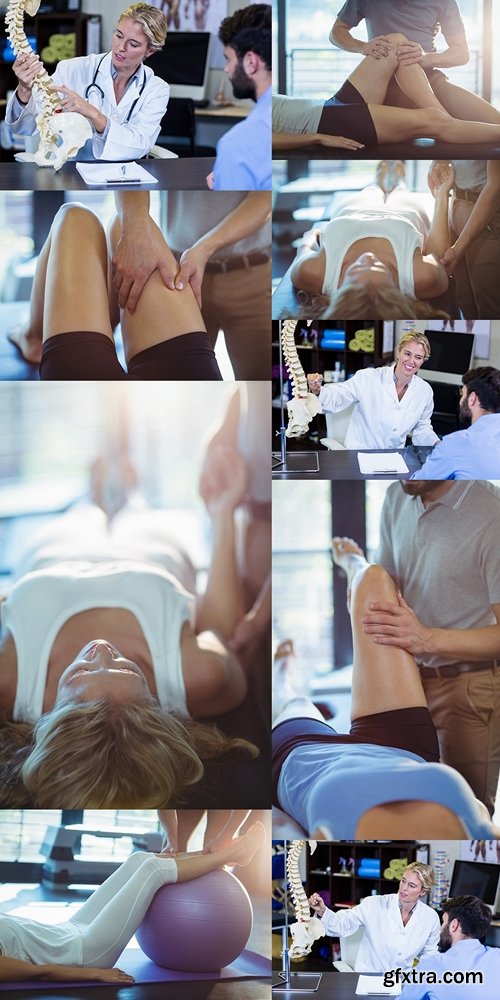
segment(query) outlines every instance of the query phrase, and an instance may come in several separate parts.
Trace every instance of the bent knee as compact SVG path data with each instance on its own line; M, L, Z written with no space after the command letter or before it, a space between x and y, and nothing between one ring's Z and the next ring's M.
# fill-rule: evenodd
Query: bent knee
M358 572L355 577L352 584L352 599L356 598L357 601L395 600L395 589L394 582L385 568L378 564L370 564Z
M60 207L54 219L54 225L57 224L58 228L75 229L81 233L84 227L90 229L102 230L102 225L98 217L93 210L81 203L74 202Z
M450 116L447 112L437 108L426 108L420 112L424 126L432 133L437 132L439 134L450 120Z
M394 33L389 33L384 36L392 42L394 47L399 44L407 42L408 40L407 36L402 33L398 32L392 32Z

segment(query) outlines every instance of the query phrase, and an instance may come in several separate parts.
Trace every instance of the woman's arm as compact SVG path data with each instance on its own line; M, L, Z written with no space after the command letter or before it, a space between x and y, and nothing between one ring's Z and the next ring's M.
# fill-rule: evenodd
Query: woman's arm
M3 956L0 956L0 982L6 982L39 980L44 981L95 981L126 984L131 984L136 980L118 968L104 969L89 967L73 966L53 964L36 965L32 963Z
M274 153L318 145L325 147L338 148L344 148L354 151L364 148L364 145L353 139L321 133L280 133L274 132L272 138L272 147Z
M449 163L442 166L439 185L434 190L435 203L432 223L423 248L423 255L433 254L440 259L449 245L448 200L449 193L453 185L455 179L453 166Z
M291 266L290 273L291 281L295 287L314 294L322 292L326 264L324 251L319 244L319 230L309 230L304 233L302 241L297 250L296 256Z

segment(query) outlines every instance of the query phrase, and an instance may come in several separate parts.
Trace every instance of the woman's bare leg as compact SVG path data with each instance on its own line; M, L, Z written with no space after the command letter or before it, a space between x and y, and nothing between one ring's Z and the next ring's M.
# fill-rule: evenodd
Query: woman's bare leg
M125 353L127 363L138 353L148 348L187 333L205 331L205 326L193 292L189 284L183 291L173 290L166 287L158 271L154 271L148 280L141 294L136 310L132 315L126 310L121 310L121 319ZM108 232L108 242L111 258L121 235L121 221L115 216ZM179 267L165 241L165 256L172 271L176 273ZM110 287L110 303L116 302L115 294ZM156 226L158 237L164 240L160 231Z
M368 634L362 632L362 618L372 602L379 601L397 603L396 586L384 568L376 565L369 565L359 553L359 547L349 539L334 538L333 543L333 559L346 573L351 592L351 619L353 639L353 671L351 716L352 720L377 713L412 707L426 707L426 699L414 658L407 651L391 646L377 646Z
M232 865L245 866L249 864L255 854L264 843L266 838L264 825L259 821L255 821L246 833L236 838L227 846L213 853L208 853L177 855L175 859L178 871L178 882L187 881L201 876L226 865Z
M485 143L500 143L500 125L486 123L457 120L435 108L411 110L385 106L369 103L368 105L379 143L385 143L421 137L441 139L448 142L466 143L471 145Z
M392 49L386 58L376 59L370 56L365 57L348 78L349 82L353 84L367 103L383 104L391 77L395 76L401 89L412 102L419 108L428 108L433 107L446 112L445 108L437 98L422 67L416 64L412 66L400 66L397 56L398 45L407 41L406 37L401 33L391 33L386 36L391 39Z
M51 230L40 252L37 262L32 287L30 301L30 317L27 323L14 328L7 335L8 339L18 347L26 361L33 364L39 364L41 359L43 330L43 318L47 267L51 246Z

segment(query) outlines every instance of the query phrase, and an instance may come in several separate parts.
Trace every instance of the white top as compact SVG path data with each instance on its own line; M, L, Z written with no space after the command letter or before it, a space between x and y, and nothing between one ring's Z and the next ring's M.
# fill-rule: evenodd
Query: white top
M342 410L353 403L357 403L350 421L344 444L349 449L387 449L404 447L406 436L411 433L414 445L435 445L439 440L431 426L431 417L433 410L433 393L430 385L417 375L413 375L401 400L398 399L394 377L394 366L362 369L345 382L322 386L319 397L323 412L334 412Z
M301 98L290 98L284 95L273 95L272 102L272 129L274 133L293 134L313 134L318 132L320 119L325 105L324 100Z
M343 937L355 933L362 925L366 929L359 948L354 967L355 971L381 973L388 970L411 967L416 956L436 954L440 931L440 923L437 913L419 899L408 922L403 926L397 892L385 895L367 896L358 906L335 913L327 908L321 919L327 934Z
M400 210L387 207L381 208L355 208L346 204L322 231L320 236L321 246L325 250L326 260L322 294L331 295L337 291L344 259L352 244L359 240L370 237L388 239L393 249L396 260L400 291L405 294L415 296L413 268L414 250L423 248L425 233L421 215L415 210L405 207L403 215Z
M130 611L136 618L143 632L151 655L159 701L162 706L184 718L189 718L181 659L180 636L184 622L191 619L194 600L169 573L158 567L129 561L93 563L84 560L64 562L26 574L13 588L7 600L1 605L2 624L12 635L16 646L18 679L13 715L14 721L33 721L41 717L50 652L60 629L73 615L95 608L120 608Z
M37 965L53 964L61 964L61 956L64 956L64 964L79 966L83 965L83 949L81 931L71 921L55 925L40 924L31 919L0 913L0 953L11 958Z
M103 59L96 77L96 82L85 99L100 110L110 122L104 141L96 132L92 141L92 154L97 159L121 161L146 156L159 134L161 121L166 111L170 90L169 85L154 74L148 66L141 65L117 106L111 71L111 53L88 55L60 61L52 77L53 81L71 88L83 97L92 83L101 59ZM36 132L36 116L41 110L39 96L32 94L29 102L17 116L14 109L19 106L14 94L9 101L6 110L6 122L19 134L32 134ZM132 106L137 99L129 123L125 122ZM100 95L98 86L105 96Z

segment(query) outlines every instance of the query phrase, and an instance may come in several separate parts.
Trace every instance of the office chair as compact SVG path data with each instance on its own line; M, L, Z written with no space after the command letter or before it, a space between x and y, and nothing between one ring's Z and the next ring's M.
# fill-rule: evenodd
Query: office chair
M195 102L190 98L170 98L166 113L162 119L160 134L157 140L157 145L161 147L166 146L180 156L215 156L216 151L214 147L196 145L196 133Z

